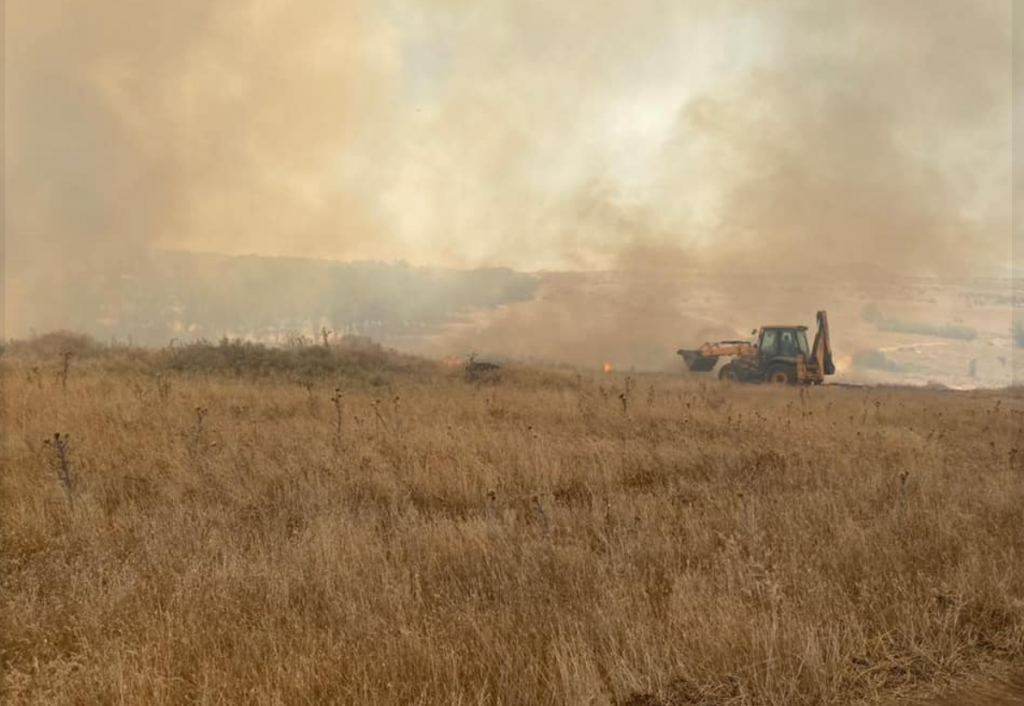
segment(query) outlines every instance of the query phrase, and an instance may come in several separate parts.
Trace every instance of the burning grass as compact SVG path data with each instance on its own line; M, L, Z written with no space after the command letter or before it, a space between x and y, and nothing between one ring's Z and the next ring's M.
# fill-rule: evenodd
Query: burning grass
M772 389L610 373L591 378L506 368L498 385L467 384L460 371L418 367L375 388L329 373L298 385L286 370L247 377L167 370L156 384L132 368L78 359L62 391L55 359L11 363L5 373L2 557L3 594L2 695L8 703L120 702L630 704L872 704L1024 659L1024 467L1020 398L1006 393ZM65 442L59 462L51 442L56 430Z

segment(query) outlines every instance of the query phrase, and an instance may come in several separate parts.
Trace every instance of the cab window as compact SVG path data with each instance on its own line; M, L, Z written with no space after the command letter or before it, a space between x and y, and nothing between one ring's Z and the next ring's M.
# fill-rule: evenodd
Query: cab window
M809 358L810 353L806 331L800 329L797 333L797 340L800 352L804 355L805 358Z
M760 347L762 356L773 356L778 355L777 349L778 347L777 330L765 330L762 335Z
M780 332L779 347L781 356L796 356L798 352L798 348L795 334L796 332L792 330L784 330Z

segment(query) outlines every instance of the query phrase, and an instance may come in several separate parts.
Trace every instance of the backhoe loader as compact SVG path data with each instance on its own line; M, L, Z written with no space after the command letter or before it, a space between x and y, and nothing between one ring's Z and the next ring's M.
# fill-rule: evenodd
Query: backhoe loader
M754 341L736 340L705 343L699 349L677 351L692 372L711 372L721 356L732 358L719 369L719 379L736 382L766 382L778 384L822 384L824 376L834 374L828 320L826 311L817 311L817 330L812 347L808 346L806 325L769 325L753 330Z

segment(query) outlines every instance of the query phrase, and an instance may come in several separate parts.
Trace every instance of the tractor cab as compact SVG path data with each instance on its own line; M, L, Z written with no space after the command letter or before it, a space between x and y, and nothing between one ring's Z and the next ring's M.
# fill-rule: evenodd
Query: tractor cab
M810 356L810 350L808 342L806 326L764 326L757 333L757 349L763 364L776 359L781 359L794 364L798 355L802 355L806 361Z
M810 349L808 343L806 326L794 326L778 325L762 327L758 332L756 345L757 357L757 372L749 371L748 375L753 374L757 375L767 382L789 384L797 382L805 373L805 363L810 357Z

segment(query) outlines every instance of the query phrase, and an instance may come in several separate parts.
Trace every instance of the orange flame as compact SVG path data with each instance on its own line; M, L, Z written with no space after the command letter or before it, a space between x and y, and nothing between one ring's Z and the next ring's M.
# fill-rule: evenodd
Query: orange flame
M451 355L444 357L441 361L443 365L455 367L461 364L462 362L461 358L455 355Z
M609 373L612 371L613 367L611 362L604 362L603 365L603 370L605 373Z

